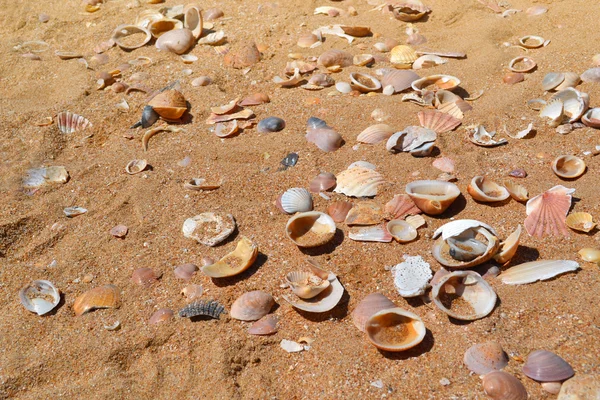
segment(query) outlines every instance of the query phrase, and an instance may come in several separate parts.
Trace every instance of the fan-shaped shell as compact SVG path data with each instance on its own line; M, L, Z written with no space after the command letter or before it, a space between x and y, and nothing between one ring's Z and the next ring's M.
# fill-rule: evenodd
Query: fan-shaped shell
M508 358L506 354L499 343L491 341L483 343L477 344L470 347L464 354L464 362L468 369L474 373L480 375L484 375L490 372L501 370L508 365Z
M274 298L269 294L258 290L249 292L242 295L232 304L230 314L232 318L244 321L253 321L258 320L267 314L275 303Z
M21 303L26 309L39 315L43 315L54 309L60 303L60 292L50 281L44 280L34 280L32 283L22 288L19 292L19 296Z
M305 299L309 299L314 297L330 286L330 282L326 279L322 279L318 276L309 272L299 271L295 271L287 274L285 279L292 291L300 298Z
M342 171L342 172L337 175L337 185L333 192L341 193L351 197L369 197L377 195L378 187L384 183L383 176L378 172L371 169L360 167L356 167Z
M109 284L89 290L76 298L73 307L76 317L95 309L106 308L118 308L120 300L119 289L115 286Z
M542 382L553 382L566 380L574 375L574 371L570 365L563 359L557 355L549 351L543 350L536 350L529 354L525 363L523 366L523 373L532 379Z
M585 232L589 232L595 228L597 224L593 220L592 215L586 212L575 212L577 213L572 213L567 216L566 221L567 226L573 230Z
M139 173L143 171L147 166L147 161L143 159L134 159L127 164L125 168L126 173L131 175Z
M503 371L494 371L485 375L482 382L484 391L488 397L494 400L527 400L528 396L527 392L523 384L515 377Z
M464 320L474 320L482 318L491 313L495 305L497 297L491 286L477 273L473 271L456 271L442 277L432 288L432 298L437 307L453 318Z
M474 199L481 202L497 202L506 200L510 195L507 189L483 176L475 176L471 181L467 188L467 190Z
M566 217L571 205L571 194L576 190L567 188L561 185L558 185L545 192L529 200L526 206L526 212L527 216L524 222L525 227L528 233L533 236L541 237L545 234L549 234L569 236L569 232L565 223Z
M508 191L511 197L517 201L523 202L528 200L529 198L527 189L523 186L512 181L505 181L504 186Z
M258 246L245 236L242 236L235 249L226 255L217 262L213 264L204 266L201 268L203 273L210 277L217 278L234 276L248 269L255 261L258 255Z
M417 53L412 47L405 45L398 45L391 50L390 61L393 64L397 64L401 66L404 66L409 69L412 64L418 57Z
M317 247L325 244L332 240L335 235L336 228L335 223L329 215L320 212L313 211L309 212L299 213L289 219L286 225L286 234L298 247Z
M432 250L432 254L436 260L446 267L461 269L467 268L481 264L491 259L496 253L500 245L499 241L496 236L486 229L482 227L474 227L466 230L455 236L447 237L443 235L434 243ZM484 237L487 244L476 238L478 234ZM457 222L462 220L452 221Z
M195 42L194 35L191 30L184 28L180 29L176 29L170 30L161 35L156 41L155 46L158 50L171 52L180 55L189 50Z
M422 111L417 114L420 122L421 126L432 130L438 133L443 133L451 131L460 125L462 122L461 120L450 115L439 111L433 110L425 110L427 111Z
M460 195L460 191L456 185L450 182L426 180L412 182L406 185L406 191L417 207L427 214L432 215L438 215L444 212L454 201Z
M83 130L87 128L92 126L89 120L82 116L66 111L58 114L56 118L59 130L63 133L68 134Z
M371 316L365 323L365 331L370 342L378 348L382 350L393 352L397 352L406 350L416 346L424 339L426 332L426 328L420 317L413 313L399 308L388 308L380 311Z
M413 200L406 194L402 194L398 195L395 195L385 206L384 210L386 215L386 219L402 219L409 215L413 215L420 214L421 210L417 207Z
M327 209L327 212L332 218L335 222L344 222L346 218L348 213L353 206L353 203L344 201L336 201L329 205Z
M393 86L395 94L410 88L413 82L420 78L415 72L408 70L388 70L383 76L381 81L382 87Z
M289 214L293 214L297 212L302 212L311 211L313 208L313 202L312 197L309 191L303 188L291 188L282 194L280 201L281 207L285 212Z
M133 50L143 46L151 40L152 36L149 30L140 26L123 24L118 26L112 33L111 38L118 46L124 50ZM136 38L132 38L135 34Z
M350 81L351 88L360 92L365 93L375 91L381 89L381 83L374 77L370 75L363 73L358 72L354 72L350 74Z
M363 143L372 144L376 144L387 140L394 132L393 128L386 124L376 124L368 127L363 130L357 137L357 141Z
M362 332L365 332L365 325L369 318L378 312L386 309L395 308L396 306L394 303L381 293L372 293L365 297L356 307L352 313L353 324Z
M235 229L235 220L231 214L225 214L209 212L205 212L185 220L182 229L184 236L188 238L193 239L207 246L215 246L229 237Z
M142 286L149 286L157 282L160 275L158 275L150 268L139 268L133 271L131 279L133 283Z
M569 155L563 155L558 157L553 161L552 165L552 169L555 174L561 178L566 179L574 179L579 177L585 172L586 168L585 162L580 158L575 156Z
M439 90L447 90L451 91L455 89L460 84L460 80L454 76L446 75L431 75L414 81L411 86L416 92L420 93L424 90L434 91L435 92Z
M248 329L248 333L254 335L269 335L277 332L277 327L278 317L274 315L266 315L266 316L257 321L251 325Z
M330 49L321 54L317 60L318 64L323 66L327 68L335 66L344 67L353 66L353 55L347 52L341 50L335 49Z
M387 223L387 229L394 239L400 243L407 243L413 241L417 236L417 231L412 225L405 221L396 219L397 220L392 220Z
M173 89L171 90L167 90L156 95L148 104L153 107L153 110L162 117L169 119L175 120L181 117L187 109L187 105L186 100L182 93Z

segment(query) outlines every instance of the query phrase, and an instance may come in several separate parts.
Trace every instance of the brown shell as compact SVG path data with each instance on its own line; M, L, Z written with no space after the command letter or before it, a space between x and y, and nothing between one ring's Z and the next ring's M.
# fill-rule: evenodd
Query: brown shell
M95 309L104 308L118 308L120 299L119 290L116 286L109 284L89 290L76 298L73 307L76 317Z
M325 191L330 191L335 187L336 183L336 178L334 174L327 172L323 172L318 175L310 182L309 186L309 190L314 193Z
M327 212L332 218L336 223L344 222L348 213L353 207L353 203L344 201L336 201L329 205Z
M277 327L278 317L274 315L267 315L262 318L251 325L248 329L248 333L254 335L269 335L277 332L278 328Z
M346 217L345 222L348 226L357 225L373 225L377 224L381 221L383 216L383 212L380 205L374 202L370 201L362 201L364 202L357 203L354 207L350 209Z
M172 310L165 308L161 308L152 314L152 315L149 319L149 324L153 325L156 324L170 320L174 316L174 312Z
M182 93L173 89L171 90L167 90L156 95L148 104L153 107L154 111L162 117L174 120L179 119L184 114L187 109L187 105L186 100Z
M232 318L244 321L253 321L258 320L267 314L275 303L274 298L269 294L258 290L249 292L242 295L235 301L231 307L230 314Z
M514 376L503 371L494 371L485 375L482 382L484 391L488 397L494 400L526 400L529 398L526 390L522 383Z

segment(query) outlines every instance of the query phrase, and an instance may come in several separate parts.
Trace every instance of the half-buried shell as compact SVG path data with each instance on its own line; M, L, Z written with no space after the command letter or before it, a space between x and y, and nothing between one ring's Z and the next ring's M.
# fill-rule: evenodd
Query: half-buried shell
M508 358L506 354L499 343L491 341L488 342L476 344L470 347L465 353L464 358L464 362L468 369L474 373L480 375L484 375L490 372L501 370L508 365Z
M226 214L206 212L187 219L186 219L183 225L182 231L185 237L195 240L207 246L215 246L229 237L235 229L236 225L234 218L231 214Z
M50 281L44 280L35 280L30 284L22 288L19 292L19 296L21 303L26 309L39 315L43 315L54 309L60 303L60 292Z
M287 221L286 228L286 234L297 246L306 248L322 246L332 240L335 235L336 229L335 223L329 215L319 212L313 211L296 214Z
M235 319L243 321L253 321L258 320L267 314L275 303L274 298L269 294L258 290L245 293L238 298L231 306L230 316Z

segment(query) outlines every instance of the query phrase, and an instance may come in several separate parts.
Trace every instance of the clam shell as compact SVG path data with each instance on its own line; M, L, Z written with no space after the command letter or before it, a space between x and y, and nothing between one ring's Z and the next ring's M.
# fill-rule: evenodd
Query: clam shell
M316 313L320 313L328 311L334 308L339 303L343 296L344 292L344 288L333 273L328 273L315 266L311 266L311 271L323 279L327 279L331 285L316 296L310 299L303 299L285 294L281 296L294 307L307 312Z
M231 214L226 214L206 212L187 219L186 219L183 225L182 231L185 237L195 240L207 246L215 246L229 237L234 231L236 226L234 218Z
M494 371L485 375L482 382L484 391L488 397L494 400L527 400L528 396L527 392L523 384L514 376L503 371Z
M116 286L109 284L89 290L76 298L73 307L76 317L95 309L108 308L118 308L120 299L119 290Z
M174 29L183 29L183 24L180 20L164 18L157 20L153 21L148 25L148 29L155 40L165 33Z
M454 76L446 75L431 75L414 81L411 86L416 92L421 93L425 90L433 91L435 92L439 90L447 90L451 91L455 89L460 84L460 80Z
M186 28L192 32L193 36L196 40L201 36L203 29L203 21L200 6L195 4L189 4L184 7L184 23L183 27Z
M226 255L214 264L203 266L201 271L208 276L214 278L230 277L241 273L248 269L255 261L258 255L258 246L245 236L242 236L238 242L234 250Z
M353 66L353 55L345 51L340 50L336 49L330 49L321 54L317 60L318 64L323 66L327 68L335 66L344 67Z
M501 264L505 264L513 258L519 246L519 241L522 230L520 223L515 231L508 236L505 241L500 244L500 248L497 254L494 255L494 260Z
M336 178L334 174L327 172L325 172L318 175L310 182L309 186L309 190L314 193L332 190L336 184Z
M547 124L553 127L556 127L562 123L565 118L564 107L564 103L560 99L556 99L549 102L542 107L539 114L541 118L548 118Z
M543 90L548 91L554 89L562 83L565 79L565 75L562 73L556 73L552 72L545 75L542 81L542 86Z
M69 179L69 174L65 167L61 166L50 166L52 167L38 168L27 170L27 175L23 182L23 186L27 188L35 188L52 183L66 183Z
M480 375L488 374L489 372L501 370L508 365L508 357L499 343L492 341L473 345L464 353L464 362L468 369L474 373Z
M417 238L417 231L412 225L405 221L396 219L397 220L392 220L387 223L387 229L394 239L400 243L407 243L412 241Z
M558 394L557 400L574 400L593 399L597 400L600 396L600 381L598 378L597 374L579 374L563 383Z
M34 280L33 282L19 290L19 296L21 303L26 309L39 315L44 315L57 307L60 301L60 292L50 281L44 280Z
M537 350L530 353L522 369L524 374L530 378L542 382L553 382L566 380L574 375L574 371L570 365L563 359L557 355L549 351L543 350Z
M527 189L523 186L512 181L504 181L504 185L511 197L517 201L524 202L528 200L529 198Z
M194 34L188 29L185 28L181 29L174 29L164 33L156 41L155 46L158 50L170 52L180 55L189 50L195 42Z
M561 185L558 185L545 192L529 200L526 206L526 212L527 216L524 222L525 227L528 233L533 236L541 237L545 234L549 234L569 236L569 232L565 223L566 216L571 206L571 194L576 190L567 188Z
M518 73L530 72L534 70L537 65L535 61L529 57L524 56L520 56L513 59L509 62L508 67L511 71Z
M312 197L309 191L303 188L291 188L282 194L280 201L281 207L285 212L289 214L293 214L297 212L302 212L311 211L313 208L313 202Z
M248 333L254 335L269 335L277 332L278 331L277 327L278 317L274 315L267 315L260 319L251 325L248 329Z
M185 98L182 93L177 90L171 89L162 92L153 97L148 104L148 105L152 106L153 110L162 117L173 120L179 119L184 114L187 109L187 103Z
M502 79L504 83L513 85L517 83L522 82L525 80L525 76L523 73L517 72L509 72L504 75Z
M356 66L366 66L373 63L374 61L374 56L370 54L358 54L360 55L355 55L353 58L353 64Z
M420 124L424 127L432 130L438 133L443 133L451 131L460 125L462 122L460 119L456 118L451 115L438 111L432 110L425 110L427 111L422 111L417 114L419 119Z
M186 281L189 281L198 270L198 268L195 264L187 263L188 264L183 264L175 268L174 271L175 276Z
M171 310L166 308L161 308L152 314L152 315L149 319L149 324L153 325L168 321L169 320L173 318L174 314L175 313Z
M386 243L392 241L392 235L389 233L384 225L377 226L373 226L351 229L347 236L352 240L356 241L373 242L382 242Z
M413 215L420 214L421 210L417 207L413 200L406 194L402 194L398 195L395 195L385 206L384 210L386 215L386 219L402 219L409 215Z
M393 64L397 64L401 66L407 66L409 69L413 62L417 60L418 56L416 51L412 47L405 45L399 45L392 48L390 58L390 62Z
M318 37L318 36L312 33L306 33L299 36L297 41L297 45L300 47L305 48L312 48L321 43L321 41Z
M584 161L578 157L570 155L563 155L558 157L553 161L552 165L552 169L555 174L561 178L566 179L573 179L577 178L583 174L586 170L586 166Z
M496 303L497 298L496 294L492 288L478 273L471 271L455 271L442 277L432 288L431 296L436 306L450 316L460 320L474 320L482 318L491 313Z
M571 72L568 72L564 73L564 78L563 82L558 85L554 90L559 91L570 87L574 87L578 85L581 81L580 77L577 73Z
M471 181L467 188L467 190L474 200L481 202L498 202L503 201L509 198L510 194L507 189L483 176L475 176Z
M363 73L358 72L354 72L350 74L351 88L360 92L365 93L375 91L381 90L381 83L377 79L370 75Z
M311 247L317 247L325 244L332 240L335 235L336 229L335 223L329 215L319 212L313 211L296 214L287 221L286 228L286 234L297 246L306 248Z
M543 37L532 35L528 35L521 37L519 40L519 44L526 48L532 49L542 47L544 44L545 40Z
M553 101L560 100L563 104L563 111L566 118L568 118L568 122L572 123L580 119L587 110L589 105L589 95L586 93L580 92L571 87L559 91L550 98L548 103L549 105L553 103Z
M413 313L399 308L388 308L380 311L372 315L365 323L365 331L370 342L378 348L385 351L396 352L407 350L418 345L424 339L426 332L426 328L420 317Z
M446 267L458 269L462 269L481 264L491 259L496 253L500 245L498 238L483 227L476 227L465 230L457 236L444 238L444 235L435 242L432 249L432 254L436 260ZM482 235L487 242L486 246L482 253L479 252L479 244L477 248L473 247L477 242L484 243L478 240L474 242L467 238L475 239L477 234ZM460 259L457 250L461 250L461 254L467 254L471 255L470 259ZM447 242L451 239L455 239L453 243ZM449 245L453 244L453 249ZM453 221L456 222L463 220Z
M583 73L581 75L581 80L585 82L600 82L600 67L596 67L587 70Z
M423 4L420 0L404 0L398 3L393 3L390 8L395 18L402 21L407 22L415 21L423 17L427 13L431 11L428 7Z
M261 54L254 42L248 43L244 43L240 42L232 49L225 54L223 61L225 65L237 69L243 69L251 66L257 63L261 60Z
M582 116L581 120L586 126L596 128L600 128L600 108L591 108Z
M496 231L492 227L487 224L477 220L467 219L462 219L458 220L452 221L443 225L434 232L433 237L435 239L441 234L443 240L453 237L461 236L468 231L477 228L482 227L493 234L497 235Z
M460 195L460 191L456 185L449 182L429 180L413 181L406 185L406 191L417 207L427 214L432 215L438 215L444 212L454 201Z
M351 208L346 217L345 222L348 226L357 225L373 225L377 224L381 221L382 217L382 213L381 206L375 202L369 201L364 201L357 204Z
M327 212L335 222L344 222L348 213L353 206L353 203L344 201L336 201L329 205L327 209Z
M219 30L219 31L212 33L209 34L199 39L197 42L199 44L215 46L222 44L225 40L226 39L226 35L224 31L223 30Z
M224 16L224 12L220 9L216 8L208 8L204 13L204 18L208 21L213 21L218 19Z
M395 308L396 306L392 301L380 293L372 293L365 297L355 308L352 313L352 319L354 324L361 332L365 332L365 325L369 318L378 312L386 309Z
M268 103L270 102L270 99L268 95L263 93L255 93L246 97L238 103L241 106L245 106L258 105Z
M82 116L67 111L59 113L56 117L57 124L59 129L62 133L68 134L80 131L92 126L89 120Z
M436 55L423 55L418 58L413 62L412 68L416 70L426 68L430 68L439 65L447 63L445 59Z
M517 265L503 272L499 277L504 284L523 284L532 283L537 281L550 279L562 273L578 270L579 265L576 261L562 260L538 260Z
M159 277L151 268L137 268L132 274L131 281L135 284L142 286L149 286L157 282Z
M599 249L589 248L582 248L578 253L584 261L590 262L594 262L599 263L600 261L600 251Z
M127 164L125 168L126 173L131 175L139 173L143 171L147 166L147 161L143 159L139 160L138 159L134 159Z
M413 82L420 78L415 72L408 70L389 70L384 74L382 78L381 83L383 87L392 86L396 94L410 88Z
M343 145L343 137L323 121L312 116L307 123L307 131L305 138L310 142L314 144L321 150L327 152L331 152L337 150ZM320 122L316 125L314 123L316 119Z
M143 27L139 26L123 24L118 26L112 33L111 38L121 49L130 51L143 46L149 42L152 38L150 31ZM140 38L127 38L130 36L143 36Z
M269 117L260 121L257 126L257 132L262 133L278 132L284 129L286 124L284 120L280 118L276 117Z
M394 278L394 284L398 292L401 296L406 298L419 296L424 294L426 289L429 287L429 282L432 278L432 274L430 264L424 261L422 257L418 256L411 257L411 256L404 255L403 257L405 261L392 267L391 271Z
M308 272L300 271L295 271L287 274L285 279L294 294L300 298L305 299L309 299L314 297L330 286L330 282L326 279L322 279L316 275Z
M80 215L85 214L88 210L82 207L74 206L72 207L65 207L63 211L66 216L70 218Z
M371 36L372 34L371 30L369 27L365 26L352 26L340 25L340 27L345 34L356 37L362 37Z
M258 290L245 293L241 296L232 304L230 314L231 317L242 321L254 321L258 320L267 314L275 303L274 298L269 294Z
M342 172L337 175L337 184L334 192L343 194L350 197L371 197L377 195L378 191L378 187L384 183L383 176L378 172L371 169L360 167L356 167L342 171Z
M334 79L329 75L327 74L322 73L318 74L312 75L308 82L309 85L313 85L313 86L321 88L333 86L335 83Z
M575 212L577 213L572 213L567 216L566 221L566 225L573 230L585 232L589 232L595 228L596 224L593 220L593 218L591 214L584 212Z

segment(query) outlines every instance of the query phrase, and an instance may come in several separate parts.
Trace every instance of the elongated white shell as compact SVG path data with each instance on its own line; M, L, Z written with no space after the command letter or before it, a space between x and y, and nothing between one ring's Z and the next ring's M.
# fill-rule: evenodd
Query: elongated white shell
M281 197L281 206L286 213L292 214L298 212L305 212L313 210L313 202L312 197L309 191L303 188L292 188L285 191Z
M403 297L413 297L422 295L429 285L432 275L430 264L424 261L421 256L410 256L404 255L403 257L405 261L395 266L391 269L394 279L394 284L399 294Z
M354 167L341 172L337 176L337 185L333 192L345 194L346 196L357 197L369 197L377 195L379 186L384 183L383 176L378 172L371 169L360 167Z
M26 309L39 315L42 315L47 313L56 307L60 301L60 294L58 290L50 281L44 280L35 280L30 284L22 288L19 292L20 301Z
M579 266L578 262L567 260L539 260L518 265L511 268L506 271L499 276L503 283L508 284L523 284L532 283L541 280L546 280L566 272L578 270Z
M480 221L469 219L463 219L459 220L455 220L445 224L436 230L433 236L434 239L438 237L442 233L442 239L445 240L460 235L467 230L478 227L482 227L486 229L492 233L496 236L498 236L495 230L489 225Z

